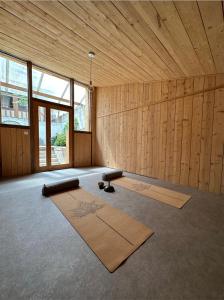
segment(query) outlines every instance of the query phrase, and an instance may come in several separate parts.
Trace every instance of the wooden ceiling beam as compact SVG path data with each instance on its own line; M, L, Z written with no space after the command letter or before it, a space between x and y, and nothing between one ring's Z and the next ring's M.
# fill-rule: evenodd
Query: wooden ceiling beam
M87 54L91 50L96 53L93 71L93 81L95 86L107 86L137 82L145 82L208 74L220 73L224 72L224 33L223 10L222 1L195 1L191 2L175 1L86 1L46 0L14 1L0 0L0 49L27 60L31 60L35 64L87 84L89 80L89 60Z
M29 31L30 35L28 35L26 29L26 25L21 20L11 17L6 11L2 10L0 12L1 19L0 23L2 22L1 30L3 30L7 35L21 40L28 45L32 45L35 49L39 49L42 53L46 55L54 58L59 59L63 62L69 63L69 65L74 65L75 69L82 70L82 72L86 72L86 76L89 76L89 62L88 57L82 60L81 60L79 56L75 56L72 50L64 48L60 43L58 43L52 38L45 35L39 33L38 31L31 27L29 27ZM113 78L106 72L102 72L102 66L100 72L98 72L98 66L95 66L94 73L97 79L99 73L105 78L108 78L109 81ZM56 43L57 43L57 47L55 47Z
M224 21L222 3L221 1L199 1L198 4L203 22L206 33L213 56L217 73L220 73L224 72Z
M155 34L140 15L131 3L128 6L127 3L123 1L113 1L113 3L120 12L126 19L133 28L146 43L151 46L154 51L167 66L175 75L180 77L184 75L183 71L181 69L168 52L167 50L160 41Z
M174 4L179 14L181 20L190 40L200 62L202 67L205 74L211 74L216 73L216 69L207 37L204 29L203 24L198 6L196 1L185 1L187 2L175 1Z
M101 51L119 63L123 62L124 66L132 73L140 74L141 78L146 78L153 79L148 73L143 70L137 65L133 63L130 59L122 54L120 50L114 47L113 42L109 43L98 33L91 28L84 22L72 13L65 7L60 3L55 1L51 2L43 1L33 1L34 4L40 8L46 13L52 16L65 26L73 31L81 37L90 43L94 45Z
M66 2L65 0L65 5L70 7L73 11L77 11L79 6L84 9L82 16L83 20L89 24L89 25L94 26L96 30L100 31L108 40L113 41L116 45L125 55L129 57L148 72L150 71L152 75L155 79L167 78L173 75L172 73L154 51L151 46L146 43L132 27L113 4L108 1L106 2L78 2L78 4L71 2ZM80 16L80 10L79 13Z
M79 55L81 55L85 60L87 57L88 50L92 50L97 51L97 49L92 49L92 45L85 43L85 41L80 39L76 34L65 27L49 16L31 3L27 2L20 2L18 3L6 1L5 2L1 2L1 6L4 6L4 8L23 20L28 24L32 24L31 25L49 36L52 36L65 46L69 48ZM110 60L104 55L98 51L96 59L94 60L94 64L105 67L108 73L108 67L111 73L122 80L130 81L130 75L128 78L127 74L122 67ZM134 81L134 74L133 79Z

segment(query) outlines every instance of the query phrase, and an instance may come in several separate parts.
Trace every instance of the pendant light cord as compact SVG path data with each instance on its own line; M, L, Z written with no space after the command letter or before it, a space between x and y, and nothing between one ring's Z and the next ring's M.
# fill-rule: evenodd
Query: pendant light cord
M92 57L90 57L90 87L92 87Z

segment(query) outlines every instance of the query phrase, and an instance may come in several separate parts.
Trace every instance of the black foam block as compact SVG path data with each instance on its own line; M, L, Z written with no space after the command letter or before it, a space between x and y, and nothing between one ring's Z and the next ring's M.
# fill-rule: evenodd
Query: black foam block
M116 170L108 172L102 174L102 180L105 181L110 181L112 180L123 176L123 171L121 170Z
M72 178L74 179L69 179L63 180L53 183L45 185L44 183L42 190L42 195L47 197L54 194L65 191L77 188L78 186L79 188L79 179L77 178Z

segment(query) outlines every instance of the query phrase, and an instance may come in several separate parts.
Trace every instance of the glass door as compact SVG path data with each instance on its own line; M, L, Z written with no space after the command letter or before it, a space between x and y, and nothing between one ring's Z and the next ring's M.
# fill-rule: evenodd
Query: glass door
M68 108L61 107L60 105L34 100L33 104L34 132L34 139L35 159L34 163L35 167L35 171L41 171L59 169L73 166L72 165L72 129L71 122L72 110Z
M69 164L69 112L67 111L60 110L54 109L50 109L50 115L51 137L51 166L56 166L65 164Z

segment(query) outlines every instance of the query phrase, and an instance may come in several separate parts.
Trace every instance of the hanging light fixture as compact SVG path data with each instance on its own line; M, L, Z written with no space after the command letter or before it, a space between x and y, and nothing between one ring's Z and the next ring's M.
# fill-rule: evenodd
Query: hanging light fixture
M88 56L90 60L90 79L89 83L90 89L91 91L93 89L92 82L92 62L95 57L95 53L93 51L89 51Z

